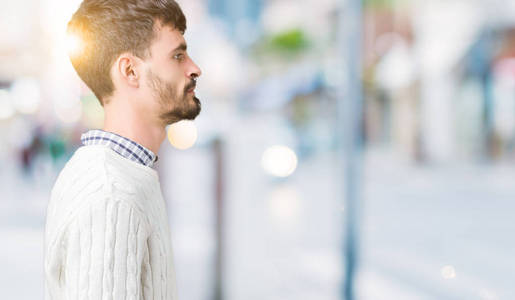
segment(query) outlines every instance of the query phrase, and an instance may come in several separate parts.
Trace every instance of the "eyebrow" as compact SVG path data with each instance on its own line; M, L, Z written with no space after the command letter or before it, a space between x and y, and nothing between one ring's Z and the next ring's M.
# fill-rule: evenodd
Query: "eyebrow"
M181 44L171 51L170 53L173 53L179 50L186 51L187 49L187 45L185 43L181 43Z

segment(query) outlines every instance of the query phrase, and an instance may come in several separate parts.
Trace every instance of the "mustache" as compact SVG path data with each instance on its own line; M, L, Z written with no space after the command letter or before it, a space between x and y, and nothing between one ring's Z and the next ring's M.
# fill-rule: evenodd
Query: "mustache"
M196 87L196 81L194 80L192 80L185 86L184 91L185 93L189 90Z

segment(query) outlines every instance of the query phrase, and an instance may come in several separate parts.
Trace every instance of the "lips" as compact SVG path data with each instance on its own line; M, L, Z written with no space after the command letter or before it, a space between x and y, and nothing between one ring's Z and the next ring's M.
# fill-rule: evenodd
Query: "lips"
M196 87L196 82L194 81L190 82L186 87L186 92L189 93L194 92L194 91Z

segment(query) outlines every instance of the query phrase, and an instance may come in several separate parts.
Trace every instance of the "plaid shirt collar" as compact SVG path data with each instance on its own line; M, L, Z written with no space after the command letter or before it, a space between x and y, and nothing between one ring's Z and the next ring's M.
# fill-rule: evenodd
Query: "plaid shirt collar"
M142 164L151 168L158 159L158 156L148 149L136 142L117 134L99 129L93 129L86 132L81 135L81 141L83 145L106 145L119 154L124 157Z

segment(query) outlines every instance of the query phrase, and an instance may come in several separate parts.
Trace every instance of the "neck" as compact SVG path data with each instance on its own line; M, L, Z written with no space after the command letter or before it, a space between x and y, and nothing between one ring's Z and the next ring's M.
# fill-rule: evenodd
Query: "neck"
M130 110L120 111L112 111L104 107L105 111L105 114L103 130L115 133L132 140L147 148L157 155L159 148L166 136L165 125L150 122L144 118Z

